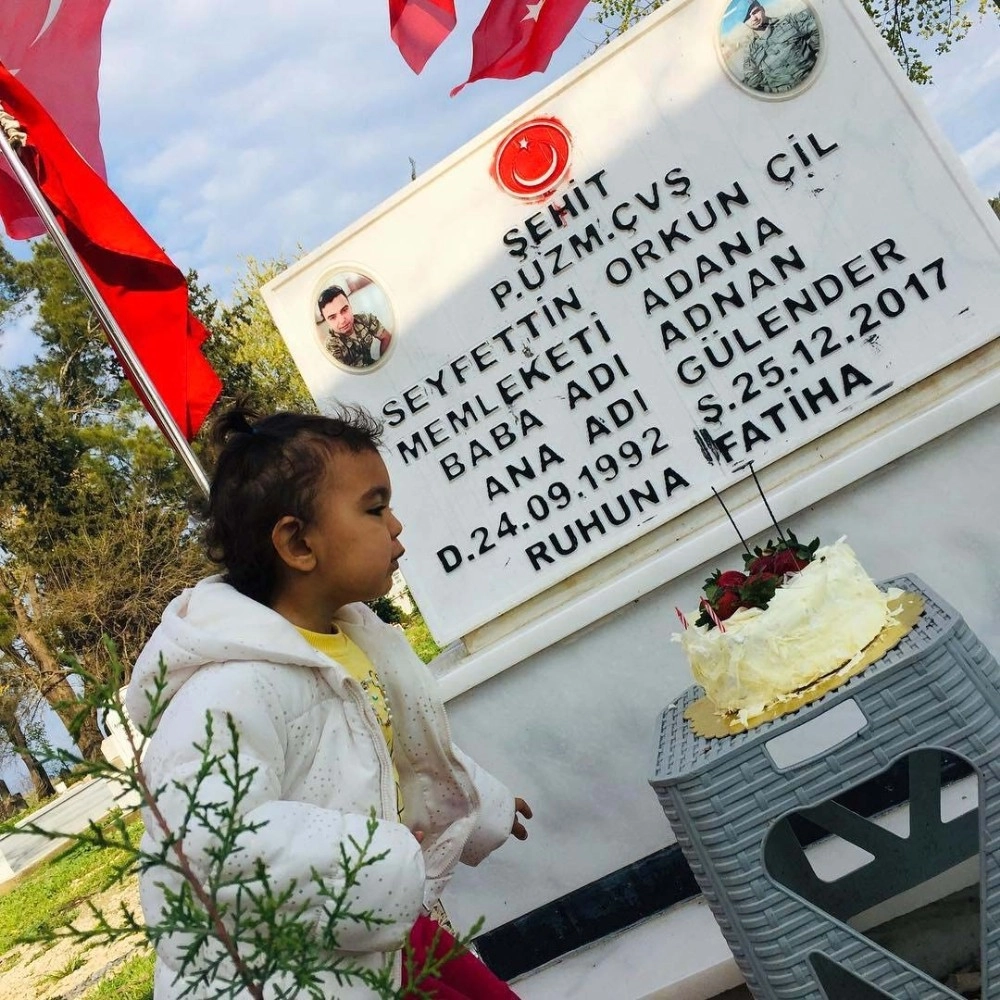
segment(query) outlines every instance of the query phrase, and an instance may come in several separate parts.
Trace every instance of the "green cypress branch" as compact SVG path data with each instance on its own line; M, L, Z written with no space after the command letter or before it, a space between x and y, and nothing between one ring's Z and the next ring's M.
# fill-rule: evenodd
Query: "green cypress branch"
M33 822L0 826L0 832L14 829L87 847L122 851L125 859L116 866L116 877L163 872L178 888L158 880L164 903L159 919L148 925L124 903L110 915L88 900L85 908L93 926L82 928L77 920L23 939L28 944L68 938L81 944L107 943L140 934L154 946L167 941L180 953L179 979L186 982L180 996L193 994L226 1000L242 995L262 1000L265 995L290 1000L324 1000L323 975L331 975L338 984L364 984L383 1000L431 1000L421 981L439 975L446 962L466 952L482 921L440 956L436 954L439 938L419 967L408 944L402 952L408 987L394 983L392 955L374 969L337 950L339 930L350 922L370 929L392 922L369 909L356 908L351 899L363 872L388 856L372 849L379 823L372 810L363 839L352 836L340 844L335 878L313 869L307 883L274 887L264 861L256 858L250 875L233 872L232 861L247 850L244 840L267 824L246 820L242 810L257 770L240 757L239 732L231 716L225 716L224 750L216 749L216 720L206 712L205 739L196 745L200 758L193 780L152 787L141 763L144 748L168 704L166 670L164 662L146 695L150 721L136 730L119 699L123 670L113 643L106 644L111 666L104 681L72 666L84 678L86 709L99 708L120 724L134 760L124 768L103 761L84 761L79 755L60 748L47 747L41 758L94 777L111 779L139 797L153 826L149 837L135 844L135 830L121 810L77 833L51 831ZM204 876L199 876L185 850L185 840L194 826L213 831ZM180 793L185 813L174 831L157 803L169 788ZM307 885L322 904L323 918L317 923L307 902L294 899ZM227 796L215 802L204 791L210 779L220 783Z

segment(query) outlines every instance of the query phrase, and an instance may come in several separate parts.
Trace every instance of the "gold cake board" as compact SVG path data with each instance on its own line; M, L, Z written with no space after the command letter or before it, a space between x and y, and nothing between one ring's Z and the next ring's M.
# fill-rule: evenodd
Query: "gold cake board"
M698 736L710 739L722 738L744 732L808 705L832 691L876 662L896 645L913 628L924 609L924 600L919 594L904 593L890 599L887 606L892 619L882 630L861 652L859 656L815 681L764 707L760 712L743 719L735 712L722 712L708 697L702 697L687 708L684 717Z

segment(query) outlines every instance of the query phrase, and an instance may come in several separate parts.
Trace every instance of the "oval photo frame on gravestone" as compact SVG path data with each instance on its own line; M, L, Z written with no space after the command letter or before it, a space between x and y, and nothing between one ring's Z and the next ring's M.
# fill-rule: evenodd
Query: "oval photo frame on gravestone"
M324 357L340 370L354 374L368 374L383 367L392 356L397 332L395 314L389 296L382 285L367 268L351 263L342 263L324 272L313 291L310 308L313 328ZM320 302L332 292L341 292L346 299L353 320L350 333L335 331L324 316L326 305L321 311ZM386 350L381 350L376 335L380 328L392 337ZM338 336L342 338L340 344L332 339ZM344 316L342 308L338 315Z
M826 37L818 14L808 0L730 0L723 9L715 40L716 52L727 77L743 92L755 98L770 101L781 101L796 97L810 87L820 74L826 51ZM763 23L758 33L751 25Z

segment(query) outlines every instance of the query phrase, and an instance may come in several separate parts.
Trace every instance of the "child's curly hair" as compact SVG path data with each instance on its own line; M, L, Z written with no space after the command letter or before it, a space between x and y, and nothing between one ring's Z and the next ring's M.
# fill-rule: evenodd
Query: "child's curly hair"
M224 567L224 579L244 595L269 605L277 580L276 553L270 536L279 518L290 515L309 523L313 516L317 492L332 451L340 447L356 453L381 447L382 425L361 407L345 407L331 416L286 412L265 416L239 402L214 419L210 440L218 452L209 498L204 538L209 558Z

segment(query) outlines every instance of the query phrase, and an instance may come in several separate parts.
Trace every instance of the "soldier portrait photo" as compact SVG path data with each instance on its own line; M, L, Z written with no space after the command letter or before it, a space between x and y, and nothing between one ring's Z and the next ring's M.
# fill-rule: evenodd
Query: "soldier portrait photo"
M343 368L357 372L372 369L385 359L393 341L394 323L391 307L383 290L367 275L354 271L339 270L327 273L319 284L313 302L314 320L321 345L329 358Z
M805 0L734 0L728 5L720 27L720 48L724 64L734 80L742 86L758 94L770 96L783 96L802 87L811 77L817 65L821 50L821 30L816 14Z

